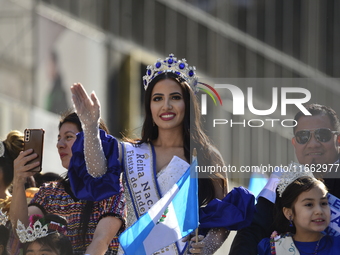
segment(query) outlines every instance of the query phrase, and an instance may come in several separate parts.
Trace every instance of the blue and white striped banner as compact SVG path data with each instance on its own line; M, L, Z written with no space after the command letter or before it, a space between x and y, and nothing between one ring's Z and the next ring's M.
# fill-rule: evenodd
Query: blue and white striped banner
M194 231L198 226L198 185L197 176L191 176L196 173L195 169L197 165L197 160L196 158L178 182L156 203L129 228L122 233L119 238L120 243L126 255L146 255L151 254L179 240Z

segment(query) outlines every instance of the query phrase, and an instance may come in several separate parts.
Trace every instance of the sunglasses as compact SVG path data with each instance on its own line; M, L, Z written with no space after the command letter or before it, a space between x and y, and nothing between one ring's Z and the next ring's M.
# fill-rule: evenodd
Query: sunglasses
M339 132L335 131L331 131L330 129L326 128L320 128L313 131L314 130L301 130L297 132L296 132L295 136L296 140L299 144L306 144L310 139L312 135L313 132L314 134L315 139L319 141L324 143L330 141L332 137L333 134L337 134Z

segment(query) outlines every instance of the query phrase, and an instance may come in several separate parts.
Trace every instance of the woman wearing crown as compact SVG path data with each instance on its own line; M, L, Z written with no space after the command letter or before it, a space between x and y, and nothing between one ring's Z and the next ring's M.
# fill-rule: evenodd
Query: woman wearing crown
M125 142L120 143L114 138L98 130L98 120L100 116L100 105L94 93L89 97L81 84L76 84L71 88L74 104L84 126L84 133L78 134L78 138L73 148L74 152L69 171L72 188L78 197L95 200L101 199L117 192L119 176L123 172L128 211L127 222L127 227L131 226L137 219L151 207L146 205L155 204L180 178L189 166L191 156L193 148L197 148L197 156L199 165L215 165L223 166L224 162L220 154L202 130L199 118L199 110L195 93L197 89L197 79L194 67L188 67L186 60L178 60L171 54L164 60L159 60L152 66L148 66L146 74L143 78L145 91L145 118L142 130L142 136L140 140L125 139ZM199 206L206 206L210 201L224 198L227 193L227 179L220 173L199 173ZM205 233L204 248L196 248L190 252L206 254L213 254L220 246L228 236L228 231L222 225L214 228L208 224L205 225L212 228ZM178 242L161 250L162 254L181 254L188 250L185 242ZM146 183L151 184L147 188L148 192L143 194L143 190L137 189ZM84 157L86 164L85 168Z

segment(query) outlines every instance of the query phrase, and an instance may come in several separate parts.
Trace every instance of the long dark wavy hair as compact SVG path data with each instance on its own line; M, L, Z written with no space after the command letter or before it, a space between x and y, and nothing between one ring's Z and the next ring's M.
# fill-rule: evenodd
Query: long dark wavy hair
M292 209L294 216L296 212L294 206L297 199L300 194L308 191L315 187L320 186L327 190L327 189L323 182L314 178L309 177L305 177L301 177L297 179L287 186L287 187L282 194L282 197L279 197L278 191L276 194L276 199L274 209L274 227L277 232L281 234L288 232L295 234L296 230L295 226L290 226L289 220L285 216L283 212L284 207Z
M198 102L194 93L187 82L183 78L172 72L165 72L155 77L149 84L145 94L145 117L142 129L142 136L139 142L142 143L151 143L158 138L158 129L157 125L153 125L153 120L150 106L153 87L160 81L166 79L171 79L177 82L181 88L183 93L183 97L185 104L185 113L183 123L183 146L185 157L188 162L191 162L191 156L195 147L197 151L198 164L201 166L224 166L223 160L219 152L212 144L210 140L201 127L200 114ZM226 189L227 184L226 179L219 173L208 173L199 172L199 201L200 205L204 205L216 197L213 183Z
M89 221L92 213L94 202L92 201L86 201L86 202L83 208L81 215L79 227L79 232L82 233L82 238L85 246L85 242L88 226ZM80 120L78 116L75 112L66 112L63 116L62 114L58 127L59 131L63 124L68 123L72 123L76 125L79 132L83 131L82 126ZM67 192L75 199L76 199L70 187L70 186L67 174L61 181L62 182L66 192ZM99 128L103 130L109 135L109 131L106 125L102 119L100 119Z

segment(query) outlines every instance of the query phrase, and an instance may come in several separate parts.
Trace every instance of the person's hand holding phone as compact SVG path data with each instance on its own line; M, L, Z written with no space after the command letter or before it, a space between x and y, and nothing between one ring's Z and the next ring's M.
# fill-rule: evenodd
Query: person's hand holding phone
M35 158L30 161L26 162L28 163L39 162L41 163L36 167L29 170L28 171L40 172L42 169L42 159L43 151L44 135L45 131L42 129L25 129L24 134L24 150L33 149L32 153L36 153L37 155Z
M33 153L33 149L29 149L24 151L20 152L19 156L14 160L14 177L13 181L14 185L24 185L29 177L33 176L35 174L40 171L32 171L30 170L35 169L40 166L40 162L39 161L35 161L31 163L27 163L30 162L38 157L38 153Z
M41 171L42 157L43 149L44 135L45 131L42 129L25 129L24 134L24 149L14 161L13 168L14 166L14 177L13 181L14 185L20 184L19 185L27 183L27 178L31 178L34 174Z

